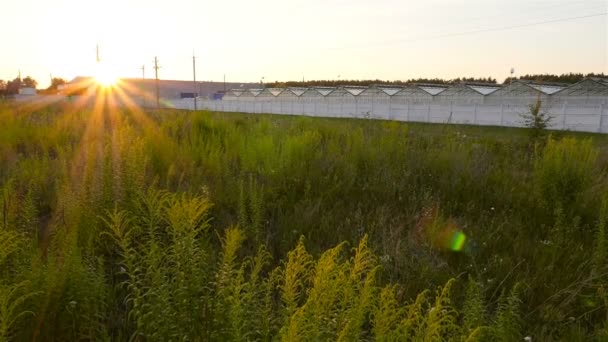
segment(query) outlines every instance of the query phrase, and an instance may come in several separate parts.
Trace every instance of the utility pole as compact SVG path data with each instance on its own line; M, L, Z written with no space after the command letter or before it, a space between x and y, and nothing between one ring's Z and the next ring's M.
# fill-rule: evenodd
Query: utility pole
M192 63L193 67L193 85L194 93L193 91L194 105L194 109L196 112L197 108L197 93L196 74L196 57L193 49Z
M142 83L141 87L142 99L142 107L146 108L146 88L147 88L144 81L145 79L145 65L146 64L142 65L140 69L142 70Z
M155 75L156 95L156 99L157 109L160 109L159 92L159 88L158 69L160 68L158 65L158 59L155 55L154 62Z
M224 73L223 78L223 89L225 93L226 91L226 77Z

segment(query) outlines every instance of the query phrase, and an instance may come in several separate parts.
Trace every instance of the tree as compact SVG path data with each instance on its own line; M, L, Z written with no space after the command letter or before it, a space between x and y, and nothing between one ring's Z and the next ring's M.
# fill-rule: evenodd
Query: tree
M44 90L43 90L38 93L42 94L56 94L60 85L63 85L67 83L63 78L52 78L50 86Z
M49 90L57 90L59 85L62 85L68 83L62 78L52 78L51 85L46 89Z
M0 96L4 96L6 93L7 82L3 80L0 80Z
M29 76L28 76L22 80L24 81L22 82L24 87L32 88L36 88L38 82L31 77Z
M553 118L542 106L542 102L540 98L533 104L529 105L529 112L522 115L524 122L525 127L531 128L530 132L533 139L541 137L549 126Z
M7 82L5 93L7 95L13 95L18 94L19 90L21 87L22 83L20 78L15 78L14 80L10 81Z

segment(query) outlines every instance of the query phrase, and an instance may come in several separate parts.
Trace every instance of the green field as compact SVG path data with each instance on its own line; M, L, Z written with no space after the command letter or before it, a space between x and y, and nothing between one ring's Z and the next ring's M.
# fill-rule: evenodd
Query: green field
M76 109L72 104L36 109L0 104L0 341L75 341L80 340L133 341L301 341L521 341L528 336L534 341L608 341L608 137L601 135L555 132L533 140L526 129L418 124L379 121L202 112Z

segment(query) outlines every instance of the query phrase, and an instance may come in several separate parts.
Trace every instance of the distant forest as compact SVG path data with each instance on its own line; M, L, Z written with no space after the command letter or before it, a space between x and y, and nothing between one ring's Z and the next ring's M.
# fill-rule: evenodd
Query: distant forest
M322 86L369 86L374 84L391 85L405 85L413 83L440 84L449 85L463 82L472 83L483 83L498 84L496 79L491 77L483 78L472 78L441 79L437 78L429 79L425 78L391 81L377 79L373 80L322 80L274 82L264 84L267 87L299 87ZM569 73L560 75L544 74L528 74L513 78L515 79L539 82L564 83L570 84L578 82L587 77L608 77L602 73L590 73L586 74L580 73ZM511 82L511 77L505 79L503 84Z
M528 80L532 81L541 82L562 83L571 84L576 83L587 77L599 77L603 78L608 76L603 73L590 73L586 74L578 73L569 73L567 74L558 75L544 74L528 74L518 77L513 78L515 79ZM503 83L508 83L512 78L507 78Z

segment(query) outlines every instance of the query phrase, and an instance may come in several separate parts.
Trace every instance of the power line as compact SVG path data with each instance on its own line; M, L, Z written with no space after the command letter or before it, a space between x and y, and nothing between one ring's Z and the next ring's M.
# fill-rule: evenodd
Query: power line
M328 48L328 50L337 50L353 48L361 48L365 47L390 45L397 44L415 42L462 36L483 33L501 31L519 28L528 27L552 23L569 21L587 18L603 16L608 15L607 11L602 13L598 13L582 16L571 17L549 20L536 22L527 24L523 24L484 29L438 35L432 36L409 39L380 42L377 44L372 44L364 46L356 46L344 47Z
M483 19L483 20L499 18L505 18L505 14L510 15L516 15L527 14L535 12L547 12L547 9L559 9L563 7L569 7L573 5L578 5L583 4L588 5L590 0L580 1L570 2L562 4L552 4L539 7L525 8L518 8L518 13L504 13L493 15L468 18L458 22L461 23L469 23L469 22ZM600 10L604 9L606 5L600 6L596 6L598 5L587 8L582 9L591 12L591 11ZM515 19L514 17L510 20Z

